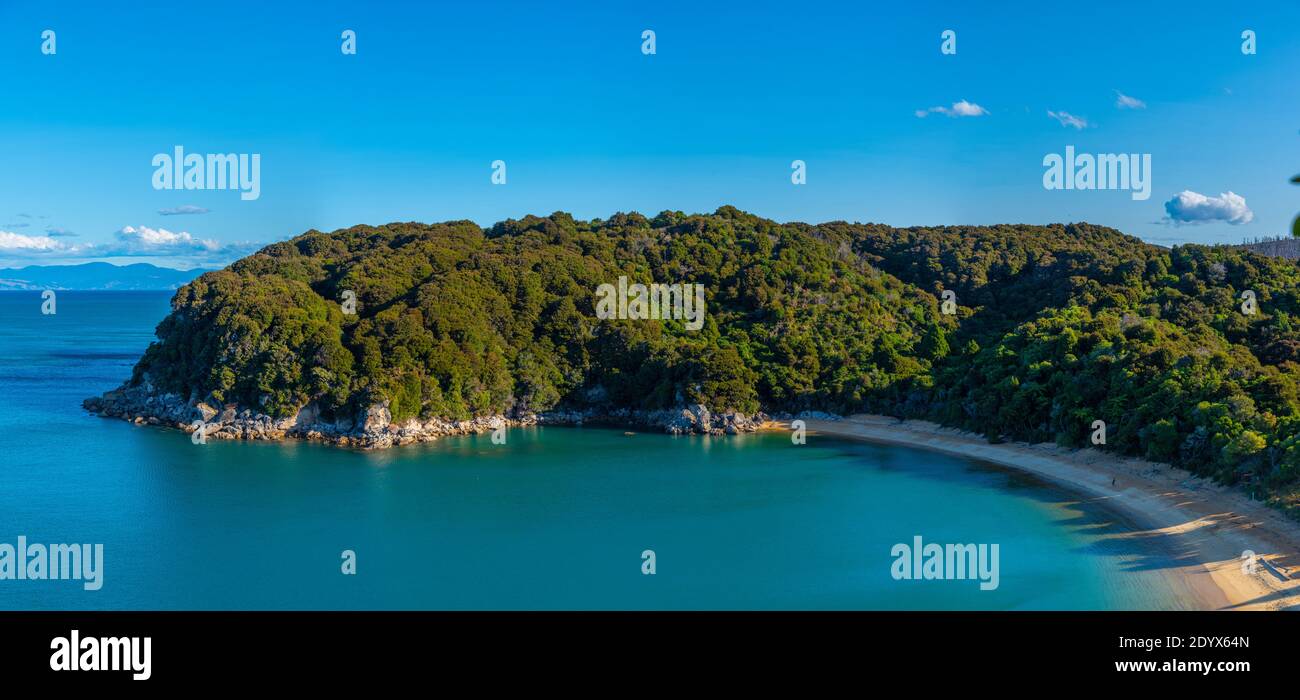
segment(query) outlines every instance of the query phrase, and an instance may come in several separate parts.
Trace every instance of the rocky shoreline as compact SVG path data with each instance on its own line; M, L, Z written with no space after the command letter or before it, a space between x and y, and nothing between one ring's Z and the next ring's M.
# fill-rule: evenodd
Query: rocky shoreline
M463 420L415 419L394 422L386 402L375 404L354 417L327 421L314 404L305 405L293 418L275 418L248 408L211 401L187 401L176 394L157 391L147 381L135 386L126 386L83 401L83 407L96 415L124 419L133 423L171 427L191 433L199 431L203 439L271 440L302 439L347 447L378 449L432 441L444 436L478 434L503 428L536 425L564 425L603 424L648 429L676 435L733 435L773 427L773 417L761 412L749 415L734 411L714 412L699 404L668 410L649 411L620 408L560 410L514 416L496 415ZM832 421L839 418L830 414L805 412L799 416ZM781 414L775 420L790 420L793 416Z

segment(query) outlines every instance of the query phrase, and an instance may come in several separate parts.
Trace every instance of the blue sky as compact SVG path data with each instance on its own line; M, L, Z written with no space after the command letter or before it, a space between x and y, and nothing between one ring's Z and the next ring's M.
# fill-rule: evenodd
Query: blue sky
M0 2L0 266L92 260L209 267L309 229L331 230L361 223L471 219L483 224L563 209L583 219L631 210L709 212L726 203L776 220L881 222L893 225L1096 222L1163 244L1224 242L1285 233L1300 207L1300 188L1287 182L1300 168L1300 3L1037 3L605 2L454 3L223 2L206 9L175 3ZM1152 154L1152 196L1137 202L1125 191L1046 190L1043 157L1069 145L1080 152ZM244 202L235 191L154 190L152 158L181 144L190 153L258 153L261 197ZM1208 200L1182 199L1186 222L1172 222L1165 204L1186 190ZM957 32L957 54L939 52L944 29ZM790 163L807 163L807 185L792 185ZM340 52L344 29L357 32L357 55ZM1243 56L1241 31L1257 33L1257 54ZM491 184L491 162L507 164L507 185ZM979 107L977 116L946 116L962 100ZM656 54L643 56L641 33L656 31ZM56 31L55 55L41 53L45 29ZM1143 103L1138 109L1117 106L1120 93ZM159 212L187 207L208 212L167 216Z

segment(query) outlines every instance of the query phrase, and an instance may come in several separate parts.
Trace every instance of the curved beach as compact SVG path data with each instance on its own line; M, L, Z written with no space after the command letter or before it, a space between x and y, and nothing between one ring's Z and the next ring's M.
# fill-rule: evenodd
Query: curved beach
M1063 487L1136 523L1141 528L1122 537L1176 542L1179 565L1167 571L1193 599L1197 609L1282 610L1300 606L1300 526L1282 514L1235 491L1166 465L1130 458L1124 458L1093 449L1072 450L1052 444L989 443L981 436L928 423L873 415L855 415L839 421L805 420L810 433L919 448L980 460L1026 472ZM1257 564L1252 572L1243 566L1243 552L1255 552Z

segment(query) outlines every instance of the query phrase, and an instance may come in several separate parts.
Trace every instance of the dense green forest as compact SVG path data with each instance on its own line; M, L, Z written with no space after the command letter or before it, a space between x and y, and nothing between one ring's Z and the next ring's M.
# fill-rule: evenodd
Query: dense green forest
M314 401L329 415L388 400L394 418L472 416L594 406L654 409L699 402L716 410L874 412L934 420L1002 439L1088 444L1095 419L1107 422L1106 449L1175 464L1251 491L1289 509L1296 501L1300 468L1300 266L1231 247L1157 247L1108 228L1088 224L894 229L883 225L776 223L725 206L711 215L620 213L607 220L578 221L563 213L503 222L485 230L469 221L360 226L328 234L310 230L181 287L133 378L189 398L238 404L283 417ZM704 328L690 332L681 320L597 320L593 310L595 289L623 275L641 283L698 283L708 289ZM956 293L956 313L943 313L943 292ZM356 313L344 313L345 292L355 292ZM1254 314L1242 311L1245 291L1254 292Z

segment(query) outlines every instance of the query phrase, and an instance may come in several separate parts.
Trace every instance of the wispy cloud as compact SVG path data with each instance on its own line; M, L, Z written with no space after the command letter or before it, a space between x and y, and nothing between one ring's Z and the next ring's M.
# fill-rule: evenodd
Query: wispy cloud
M1222 193L1217 197L1208 196L1185 189L1164 204L1167 215L1165 222L1177 225L1188 223L1194 224L1201 223L1220 222L1236 225L1248 223L1254 220L1254 215L1243 197L1232 192Z
M184 215L196 215L210 213L209 209L192 205L184 205L177 207L158 210L158 214L165 216Z
M1087 119L1073 115L1064 111L1057 112L1048 110L1048 116L1060 122L1063 126L1075 128L1077 130L1081 130L1091 126Z
M963 100L953 103L951 107L936 106L925 109L917 110L913 113L919 118L924 118L932 113L939 113L951 117L976 117L986 115L990 113L980 105Z
M59 227L50 226L46 228L46 235L52 237L74 237L78 235L73 231Z
M1115 106L1120 109L1145 109L1147 105L1144 101L1124 94L1118 90L1115 91L1117 97Z

